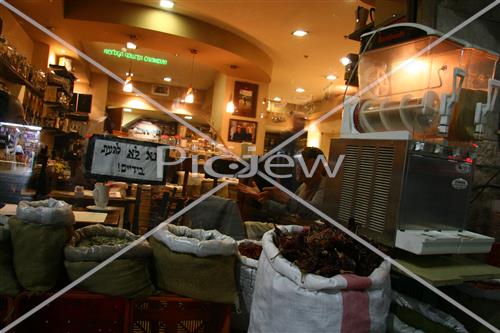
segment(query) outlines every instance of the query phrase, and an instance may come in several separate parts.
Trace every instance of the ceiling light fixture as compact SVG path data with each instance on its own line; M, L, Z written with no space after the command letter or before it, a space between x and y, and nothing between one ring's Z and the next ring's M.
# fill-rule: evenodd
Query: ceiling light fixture
M304 37L309 34L309 32L304 30L298 29L292 32L292 34L293 36L298 37Z
M187 115L183 117L185 118L183 119L191 120L193 117L189 115Z
M126 112L131 112L134 111L130 108L124 108L123 111Z
M273 98L273 101L276 102L280 102L283 100L279 97L277 96Z
M134 50L137 49L136 38L136 36L134 35L130 35L129 41L126 44L126 48L130 50Z
M175 5L173 1L167 0L161 0L160 3L160 7L170 9L172 9L174 6Z
M343 66L346 66L351 63L351 59L350 59L347 57L343 57L340 59L340 63L341 62Z
M333 81L337 79L337 76L333 74L328 74L326 77L327 80Z
M172 80L172 78L167 76L166 78L165 76L163 80L166 82L171 82Z
M298 93L303 93L306 91L304 90L306 89L299 87L294 90Z
M184 102L190 104L194 103L194 99L193 82L193 77L194 65L195 57L198 53L199 52L195 49L191 49L190 52L192 55L191 73L190 78L191 76L191 82L186 94L184 98Z

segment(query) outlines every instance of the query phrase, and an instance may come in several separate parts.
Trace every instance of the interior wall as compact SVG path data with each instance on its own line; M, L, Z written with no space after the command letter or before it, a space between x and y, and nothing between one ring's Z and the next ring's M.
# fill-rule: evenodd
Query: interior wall
M104 120L106 115L106 111L108 90L108 76L101 74L93 74L90 84L75 82L74 93L92 94L92 102L91 113L89 114L90 122L87 130L88 134L102 133L104 126Z
M0 17L3 21L3 29L2 33L7 39L10 44L14 46L19 53L23 55L31 62L33 53L34 45L33 41L25 31L21 25L17 22L13 14L4 6L0 6ZM45 67L39 69L47 68Z
M245 81L259 85L257 104L256 117L254 118L236 116L226 112L226 105L233 94L235 81L244 81L238 78L226 76L222 74L218 74L214 82L214 89L212 105L212 112L211 119L213 126L226 146L237 155L242 155L241 143L229 141L229 123L231 119L235 119L245 121L257 122L257 131L255 147L256 147L256 154L261 155L264 150L264 140L266 129L266 121L265 117L261 118L261 114L265 116L266 112L266 105L262 103L263 99L267 98L268 92L268 84L249 81Z
M307 145L320 148L327 157L329 154L331 139L336 138L340 136L340 132L342 120L342 109L340 109L329 117L316 125L313 125L313 121L319 118L323 115L339 105L342 104L343 95L337 94L338 95L333 95L329 98L319 103L315 103L315 110L316 112L311 115L309 120L306 125L308 130L308 134Z

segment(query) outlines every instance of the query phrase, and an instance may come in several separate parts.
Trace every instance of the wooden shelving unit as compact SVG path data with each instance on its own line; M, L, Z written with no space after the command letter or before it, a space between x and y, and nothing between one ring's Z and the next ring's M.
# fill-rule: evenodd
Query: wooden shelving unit
M3 77L10 82L26 86L26 88L39 97L44 97L44 92L40 89L38 89L30 82L21 75L7 63L5 59L0 58L0 76Z

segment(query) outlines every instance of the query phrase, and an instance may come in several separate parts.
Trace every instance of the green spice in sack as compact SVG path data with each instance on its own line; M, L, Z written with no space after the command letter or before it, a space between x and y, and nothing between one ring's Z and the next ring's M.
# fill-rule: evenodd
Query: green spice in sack
M12 296L16 296L20 291L20 287L17 281L14 270L13 263L13 255L12 251L10 235L10 231L4 227L0 227L0 295Z
M235 281L235 256L219 256L197 257L193 255L171 251L170 249L161 242L152 237L150 241L153 250L153 254L155 262L157 288L167 291L201 300L222 303L234 303L237 293Z
M12 242L14 267L17 278L22 287L30 291L39 292L43 292L48 291L55 287L63 270L63 250L67 237L66 226L60 226L44 225L33 223L25 223L12 216L9 221Z
M148 297L154 293L155 289L150 279L149 266L149 260L145 259L118 259L107 265L79 284L79 288L92 292L113 296L120 296L128 298L135 298ZM84 261L76 262L65 261L66 270L71 281L75 280L101 263L98 262Z

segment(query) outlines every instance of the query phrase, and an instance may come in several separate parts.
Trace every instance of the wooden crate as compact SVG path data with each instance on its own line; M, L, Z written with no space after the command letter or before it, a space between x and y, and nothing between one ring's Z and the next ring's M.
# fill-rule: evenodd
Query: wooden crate
M114 333L129 332L129 300L118 297L112 297L80 291L70 291L54 301L18 325L15 329L15 333L95 333ZM51 294L34 295L29 293L22 293L16 297L15 304L15 310L16 318L25 313L48 298Z
M150 297L145 300L137 301L132 301L131 310L131 321L130 325L133 332L152 333L230 333L231 305L205 302L185 297L174 295L162 295Z
M0 328L3 327L10 322L13 314L14 308L14 300L12 297L6 296L0 296Z

